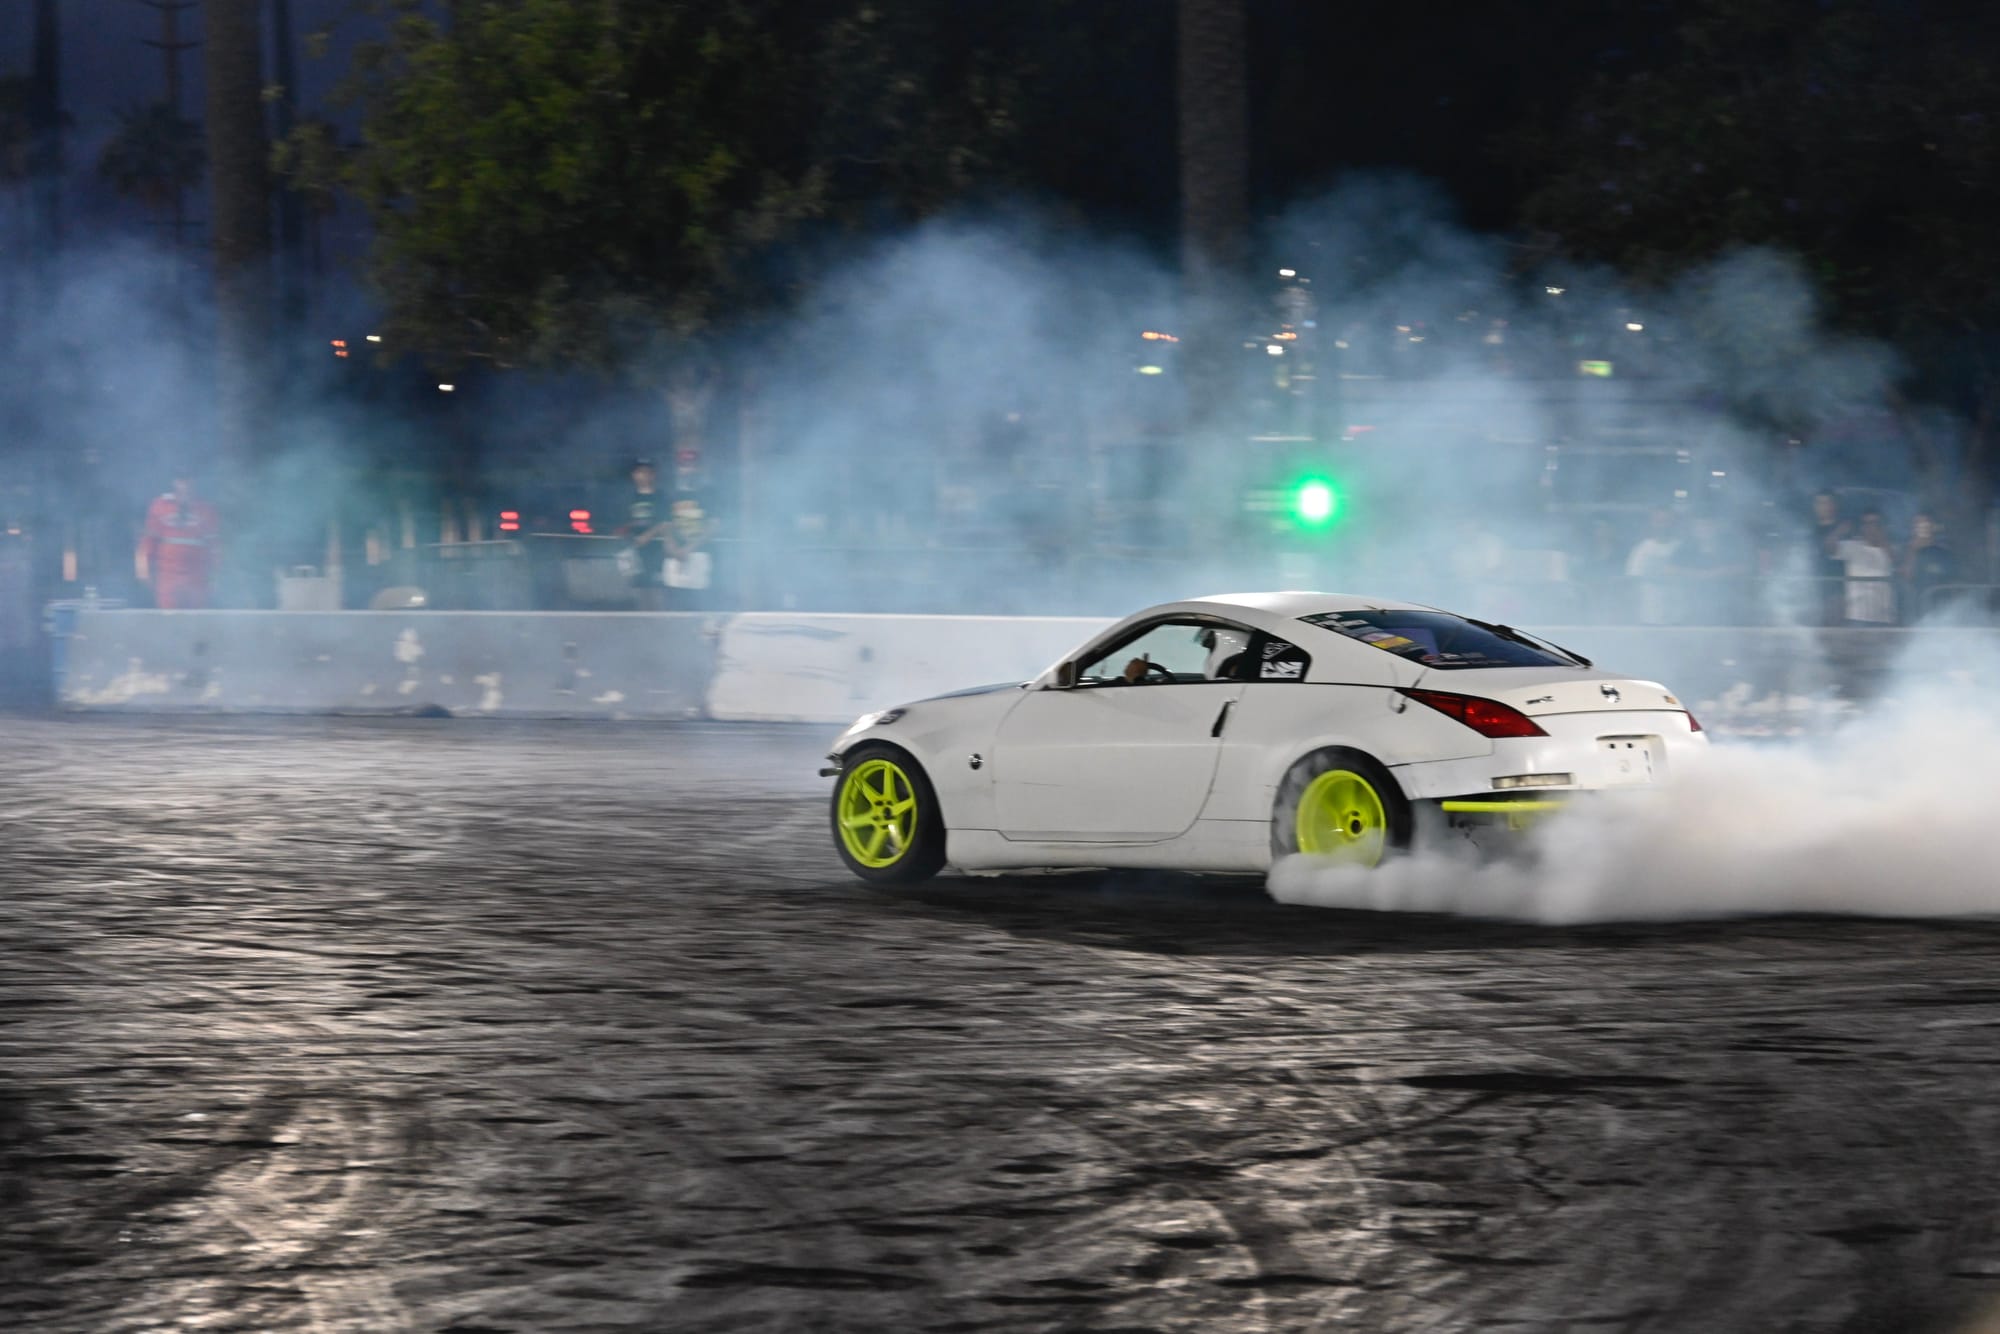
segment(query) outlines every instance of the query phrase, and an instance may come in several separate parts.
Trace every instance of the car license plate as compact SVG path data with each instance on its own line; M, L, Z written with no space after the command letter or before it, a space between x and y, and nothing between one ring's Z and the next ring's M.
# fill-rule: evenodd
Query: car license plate
M1638 784L1650 783L1665 765L1658 736L1624 735L1598 737L1600 750L1605 760L1605 782L1609 785Z

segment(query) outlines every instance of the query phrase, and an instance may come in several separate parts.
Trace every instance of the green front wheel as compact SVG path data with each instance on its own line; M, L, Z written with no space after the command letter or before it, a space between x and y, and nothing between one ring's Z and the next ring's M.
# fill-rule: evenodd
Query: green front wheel
M911 883L931 878L942 868L945 858L945 833L935 794L921 766L906 754L890 746L870 742L846 754L832 797L831 822L835 845L843 861L859 878L876 883Z

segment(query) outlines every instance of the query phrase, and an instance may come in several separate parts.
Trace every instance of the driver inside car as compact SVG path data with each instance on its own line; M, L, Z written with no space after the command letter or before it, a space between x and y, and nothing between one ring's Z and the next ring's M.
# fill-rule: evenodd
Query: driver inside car
M1226 628L1204 629L1198 637L1198 642L1209 650L1203 669L1203 679L1209 681L1238 680L1249 643L1248 633Z

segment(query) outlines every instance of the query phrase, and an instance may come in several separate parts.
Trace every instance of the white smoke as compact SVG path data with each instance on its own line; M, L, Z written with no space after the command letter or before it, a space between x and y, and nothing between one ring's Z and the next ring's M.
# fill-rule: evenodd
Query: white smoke
M1864 712L1829 737L1775 746L1717 744L1701 769L1658 791L1612 794L1576 806L1524 836L1516 853L1483 860L1469 851L1423 850L1364 872L1307 856L1284 859L1269 875L1270 893L1281 902L1327 907L1446 913L1562 924L1786 913L1919 917L2000 914L2000 866L1994 855L1993 775L2000 744L2000 715L1984 707L1969 674L1957 684L1927 684Z

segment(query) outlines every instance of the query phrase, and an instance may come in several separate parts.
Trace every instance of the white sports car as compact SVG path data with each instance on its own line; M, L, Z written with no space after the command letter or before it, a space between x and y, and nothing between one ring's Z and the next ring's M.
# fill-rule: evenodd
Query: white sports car
M1440 823L1518 823L1578 792L1659 782L1707 749L1698 721L1662 684L1603 673L1582 657L1511 628L1428 607L1337 594L1282 592L1216 596L1155 606L1118 622L1030 681L965 690L861 717L832 749L832 835L842 859L862 879L879 882L917 882L950 864L964 870L1143 867L1205 872L1252 872L1297 851L1369 866L1410 843L1420 812Z

